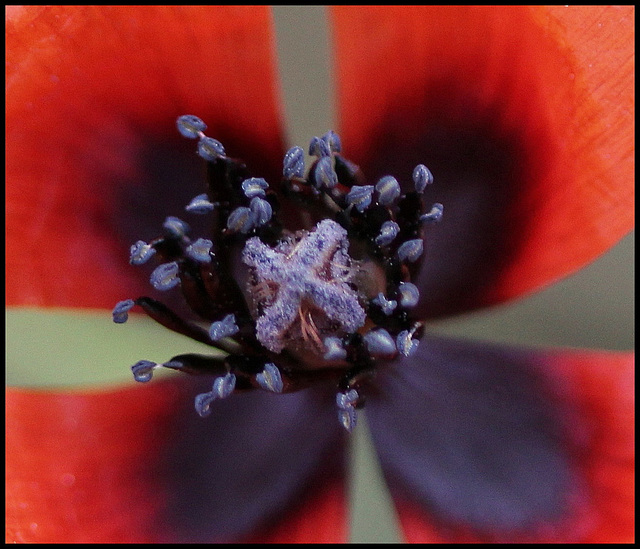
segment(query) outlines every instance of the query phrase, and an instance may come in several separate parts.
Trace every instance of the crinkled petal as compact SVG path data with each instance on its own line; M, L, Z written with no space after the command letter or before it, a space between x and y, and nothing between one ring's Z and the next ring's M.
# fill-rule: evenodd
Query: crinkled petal
M282 131L276 87L273 30L268 6L26 6L7 9L6 54L7 301L12 305L110 307L124 295L135 295L147 289L145 272L127 265L130 244L158 236L164 217L182 212L191 199L205 191L205 162L196 155L197 143L179 135L174 122L180 114L200 116L208 126L206 134L221 141L230 156L243 158L259 176L281 178Z
M183 377L154 382L146 386L100 392L61 393L13 389L7 391L6 537L9 542L67 542L92 543L254 541L307 541L321 531L323 541L344 541L346 531L343 474L345 461L343 432L335 417L331 393L311 391L276 396L259 391L237 395L213 403L211 416L199 418L193 407L194 394L210 390L210 382Z
M627 354L568 351L521 350L499 346L429 337L422 340L416 355L392 364L377 377L378 392L369 397L366 408L377 452L394 498L405 534L409 541L436 542L619 542L633 539L634 497L633 357Z
M444 204L443 222L427 229L423 267L418 282L423 290L420 311L429 316L457 312L517 297L573 272L609 248L634 227L634 7L421 6L335 7L331 12L335 36L340 130L344 148L372 180L390 173L407 187L416 164L425 163L436 178L424 195L428 206L435 201Z

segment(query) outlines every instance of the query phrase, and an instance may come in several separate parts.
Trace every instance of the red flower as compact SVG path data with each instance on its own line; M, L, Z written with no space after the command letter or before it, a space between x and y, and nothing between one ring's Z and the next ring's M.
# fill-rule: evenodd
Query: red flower
M406 173L424 161L436 176L435 198L446 206L446 220L429 234L419 280L422 318L461 312L517 297L567 275L601 254L633 227L633 8L449 7L334 8L341 134L345 149L369 177ZM13 306L110 308L126 295L142 295L147 284L122 251L199 193L197 165L185 166L189 143L174 135L173 119L192 112L206 120L211 134L267 181L279 180L283 149L268 9L261 7L7 7L7 304ZM193 416L194 380L183 378L100 393L7 389L7 542L124 542L244 540L337 541L345 537L344 436L318 390L273 397L256 391L225 400L206 421ZM631 541L633 526L633 357L625 353L520 350L425 337L416 354L381 369L367 404L373 437L408 541Z

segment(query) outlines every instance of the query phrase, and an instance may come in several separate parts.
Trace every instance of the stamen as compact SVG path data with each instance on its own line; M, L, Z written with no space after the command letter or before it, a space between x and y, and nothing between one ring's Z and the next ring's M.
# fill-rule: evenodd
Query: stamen
M371 185L360 186L354 185L346 196L346 200L348 204L353 204L358 211L362 212L371 204L374 187Z
M249 207L253 215L254 223L256 226L260 226L264 225L270 221L273 213L272 208L269 202L256 196L251 201Z
M206 375L208 376L221 373L228 370L225 361L226 357L219 355L203 355L191 353L179 355L173 357L168 361L161 364L159 366L170 369L193 375Z
M236 380L236 376L232 373L228 373L224 376L219 377L214 380L212 393L218 397L216 398L226 398L232 394L235 388Z
M195 261L201 263L211 263L211 257L210 253L213 245L212 241L207 239L199 238L187 247L185 251L186 255Z
M241 186L244 193L247 198L252 198L257 196L264 197L266 193L264 192L269 186L265 179L261 178L257 178L253 177L255 178L250 178L243 181Z
M197 196L193 198L189 204L184 208L191 213L201 214L205 214L211 212L215 207L214 203L210 202L206 193Z
M163 227L170 235L179 239L185 236L188 231L190 230L190 226L185 222L176 217L172 216L168 216L163 223Z
M336 396L336 403L339 409L343 410L349 407L354 407L359 397L358 390L352 389L348 391L343 393L338 393Z
M400 227L396 222L392 221L387 221L382 224L380 230L380 234L376 237L375 241L377 245L382 246L387 246L393 241L400 231Z
M443 213L443 205L439 203L434 203L430 212L424 214L418 219L422 222L437 222L441 220Z
M279 370L274 363L266 363L262 372L256 375L256 381L261 388L268 391L276 393L282 393L284 386L282 378Z
M396 340L397 347L399 352L405 356L409 357L415 353L418 349L419 341L415 340L412 340L413 331L404 330L399 333Z
M255 214L250 208L242 206L233 210L230 214L227 220L227 227L230 232L247 234L255 227Z
M354 407L349 407L344 410L338 410L338 418L341 424L348 432L352 432L355 427L357 423L357 415L356 411Z
M401 189L396 179L392 176L383 176L378 182L375 187L376 190L379 194L378 203L385 206L389 206L401 195Z
M341 339L336 337L326 337L323 343L326 351L323 357L324 359L329 361L338 360L344 360L347 356L347 350L343 347Z
M283 175L285 179L299 178L303 178L305 169L304 156L304 152L302 148L298 146L294 146L285 154L283 164Z
M413 355L418 348L423 324L414 321L408 309L417 305L420 295L417 286L408 281L414 270L403 262L417 262L424 249L420 224L441 220L443 205L437 202L424 214L423 199L413 192L405 195L397 179L389 174L370 186L360 168L341 156L341 139L333 130L310 140L308 154L317 157L305 178L305 151L300 147L289 148L283 159L283 191L298 193L296 203L307 209L295 218L307 228L297 230L279 218L278 186L271 188L265 179L251 176L243 161L228 158L221 142L205 135L206 124L197 116L183 115L175 121L181 136L198 140L198 155L210 163L207 167L208 191L193 198L184 210L198 215L213 212L210 239L189 237L190 225L170 215L163 222L164 233L150 243L140 240L130 247L130 264L142 265L157 253L163 262L149 276L155 289L165 291L180 285L182 296L193 313L210 324L184 318L159 301L145 296L118 302L111 313L115 323L125 323L134 305L165 327L214 348L214 355L181 354L162 364L142 359L130 368L136 381L149 382L156 367L163 367L193 375L205 375L214 380L210 391L197 395L193 406L201 417L209 415L214 400L228 397L237 390L260 389L274 393L298 391L316 382L332 381L337 387L336 402L339 422L348 432L353 430L366 395L359 392L373 379L378 361ZM423 193L434 175L421 163L411 173L416 192ZM238 258L250 272L235 277ZM246 293L240 287L240 281L247 281Z
M423 251L423 243L422 239L414 239L404 242L398 249L398 256L400 261L404 261L415 262L421 255Z
M316 156L320 158L326 156L330 156L331 150L328 143L322 139L314 136L310 141L309 150L309 156Z
M355 404L359 397L358 392L354 389L353 389L345 393L338 393L336 396L336 403L339 409L338 412L338 418L342 426L349 432L353 430L357 422L357 416L355 408Z
M165 291L173 288L179 284L180 280L178 276L179 272L179 267L176 261L159 265L151 274L150 281L154 288L161 291Z
M130 264L135 265L140 265L145 263L157 252L154 248L145 242L140 240L131 246L130 251Z
M221 157L225 157L225 150L222 144L218 140L206 136L202 136L198 144L198 154L204 159L208 161L214 161Z
M334 188L338 183L338 178L332 164L331 157L329 156L324 156L317 163L315 171L315 176L318 186L323 186L329 189Z
M397 300L388 300L381 291L377 297L372 300L372 302L378 305L382 310L385 315L390 316L393 312L397 306Z
M370 331L364 335L363 339L371 355L383 357L392 357L396 355L397 351L395 343L388 331L382 328L378 328Z
M160 364L146 360L142 360L131 366L131 368L135 381L144 383L150 381L152 378L153 373L153 369L157 368Z
M413 284L409 282L402 282L399 284L400 298L400 305L405 308L409 308L414 307L418 303L419 299L419 291L417 287Z
M416 191L419 193L423 193L427 185L432 184L434 179L432 174L428 168L424 164L419 164L414 168L413 173L413 179Z
M195 397L195 409L200 417L204 417L208 416L211 412L210 407L211 403L218 397L212 392L205 393L199 394Z
M194 115L182 115L176 120L177 128L181 135L187 138L194 139L206 130L207 126L200 118Z
M239 328L236 323L236 319L234 314L229 314L220 321L213 322L209 330L210 340L217 341L223 338L232 336L239 332Z
M128 319L128 312L132 309L135 304L134 300L128 299L129 300L124 300L117 303L112 312L113 322L118 324L125 323Z
M336 153L341 151L341 141L337 133L332 130L330 130L322 136L322 140L326 142L329 147L330 151Z
M345 158L339 155L335 155L336 171L340 176L339 178L342 180L350 183L349 186L359 180L359 176L362 176L359 166Z

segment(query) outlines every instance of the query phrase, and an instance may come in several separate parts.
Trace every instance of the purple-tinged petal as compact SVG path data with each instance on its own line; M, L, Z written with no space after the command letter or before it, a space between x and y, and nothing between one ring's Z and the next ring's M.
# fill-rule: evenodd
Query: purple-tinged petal
M343 442L329 393L306 391L276 398L262 390L212 402L211 413L205 420L194 416L192 402L177 413L181 419L181 434L169 450L166 474L168 496L166 514L162 519L170 524L179 539L199 542L232 540L251 532L268 521L277 521L288 506L301 500L306 490L311 490L320 479L340 476L344 463ZM204 391L211 390L206 382L202 386Z
M189 200L203 191L205 161L197 157L197 143L180 135L175 123L178 116L193 112L208 126L207 134L223 143L228 154L243 158L253 173L278 182L283 142L276 89L273 31L269 6L22 6L6 11L6 25L7 207L7 301L12 305L90 307L110 308L123 295L140 295L148 290L143 270L127 270L127 251L131 243L154 237L166 214L179 212ZM207 225L203 220L193 220L194 233ZM96 293L97 281L109 281ZM39 261L45 247L48 261Z
M194 395L211 389L211 380L177 376L171 380L105 392L60 393L11 389L7 394L7 539L25 542L79 542L130 543L239 541L248 538L278 541L290 516L298 526L307 517L312 529L323 527L325 541L341 541L345 530L343 500L339 495L345 462L343 429L335 419L335 391L309 390L289 395L274 395L261 390L211 402L211 414L203 420L193 410ZM319 502L327 517L317 517L307 503ZM296 540L296 535L285 531L284 540Z
M370 179L392 173L407 191L415 189L412 174L417 163L424 163L433 173L434 184L424 187L424 201L443 203L446 212L440 225L426 229L424 263L415 284L421 289L420 315L431 317L469 310L522 296L580 268L614 244L634 226L634 7L622 6L334 6L330 12L335 39L340 131L344 148Z
M392 363L376 377L378 391L369 395L366 409L383 470L401 512L413 526L418 516L430 526L433 537L415 537L416 527L407 527L411 541L448 541L479 540L487 542L546 541L615 541L631 536L629 512L633 509L630 476L633 470L632 423L632 361L609 360L611 368L590 372L587 361L561 362L548 352L516 350L511 348L425 337L414 356Z

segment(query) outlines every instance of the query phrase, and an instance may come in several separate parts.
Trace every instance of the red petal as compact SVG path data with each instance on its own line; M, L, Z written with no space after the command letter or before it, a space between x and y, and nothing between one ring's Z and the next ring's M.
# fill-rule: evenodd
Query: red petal
M409 182L412 168L422 162L430 166L436 180L426 199L445 204L443 223L427 231L426 263L421 275L430 314L448 313L506 300L537 288L579 268L610 247L633 227L634 119L634 7L360 7L333 8L341 131L345 151L373 178L389 172Z
M215 403L211 418L198 418L193 408L193 396L210 388L210 383L181 376L143 386L99 392L61 392L8 389L6 395L6 542L154 543L163 542L210 542L249 536L253 542L344 541L347 534L344 489L344 434L335 419L335 411L325 404L330 395L307 391L277 398L262 392L248 393Z
M259 532L242 542L247 543L345 543L348 537L347 524L347 504L345 494L345 483L343 479L329 479L324 480L322 486L317 487L317 492L304 495L303 501L299 503L297 507L289 512L285 520L281 520L276 524Z
M195 143L178 136L174 121L180 114L196 114L210 126L206 133L222 141L231 156L241 156L256 169L277 169L283 149L276 90L271 17L268 7L209 6L113 7L80 6L28 7L7 10L6 56L7 176L7 302L12 305L112 307L114 303L145 288L141 274L127 264L128 248L137 238L152 238L158 234L144 234L145 226L155 222L157 229L165 216L178 214L190 198L204 191L203 162L195 156ZM161 202L173 197L174 209Z
M6 395L6 542L96 542L111 543L137 541L158 541L157 534L149 530L151 523L148 519L162 504L163 495L148 478L149 457L158 450L158 441L169 436L170 415L181 397L177 384L159 383L152 386L132 388L118 392L116 399L109 393L96 394L88 398L86 394L59 394L8 389Z

